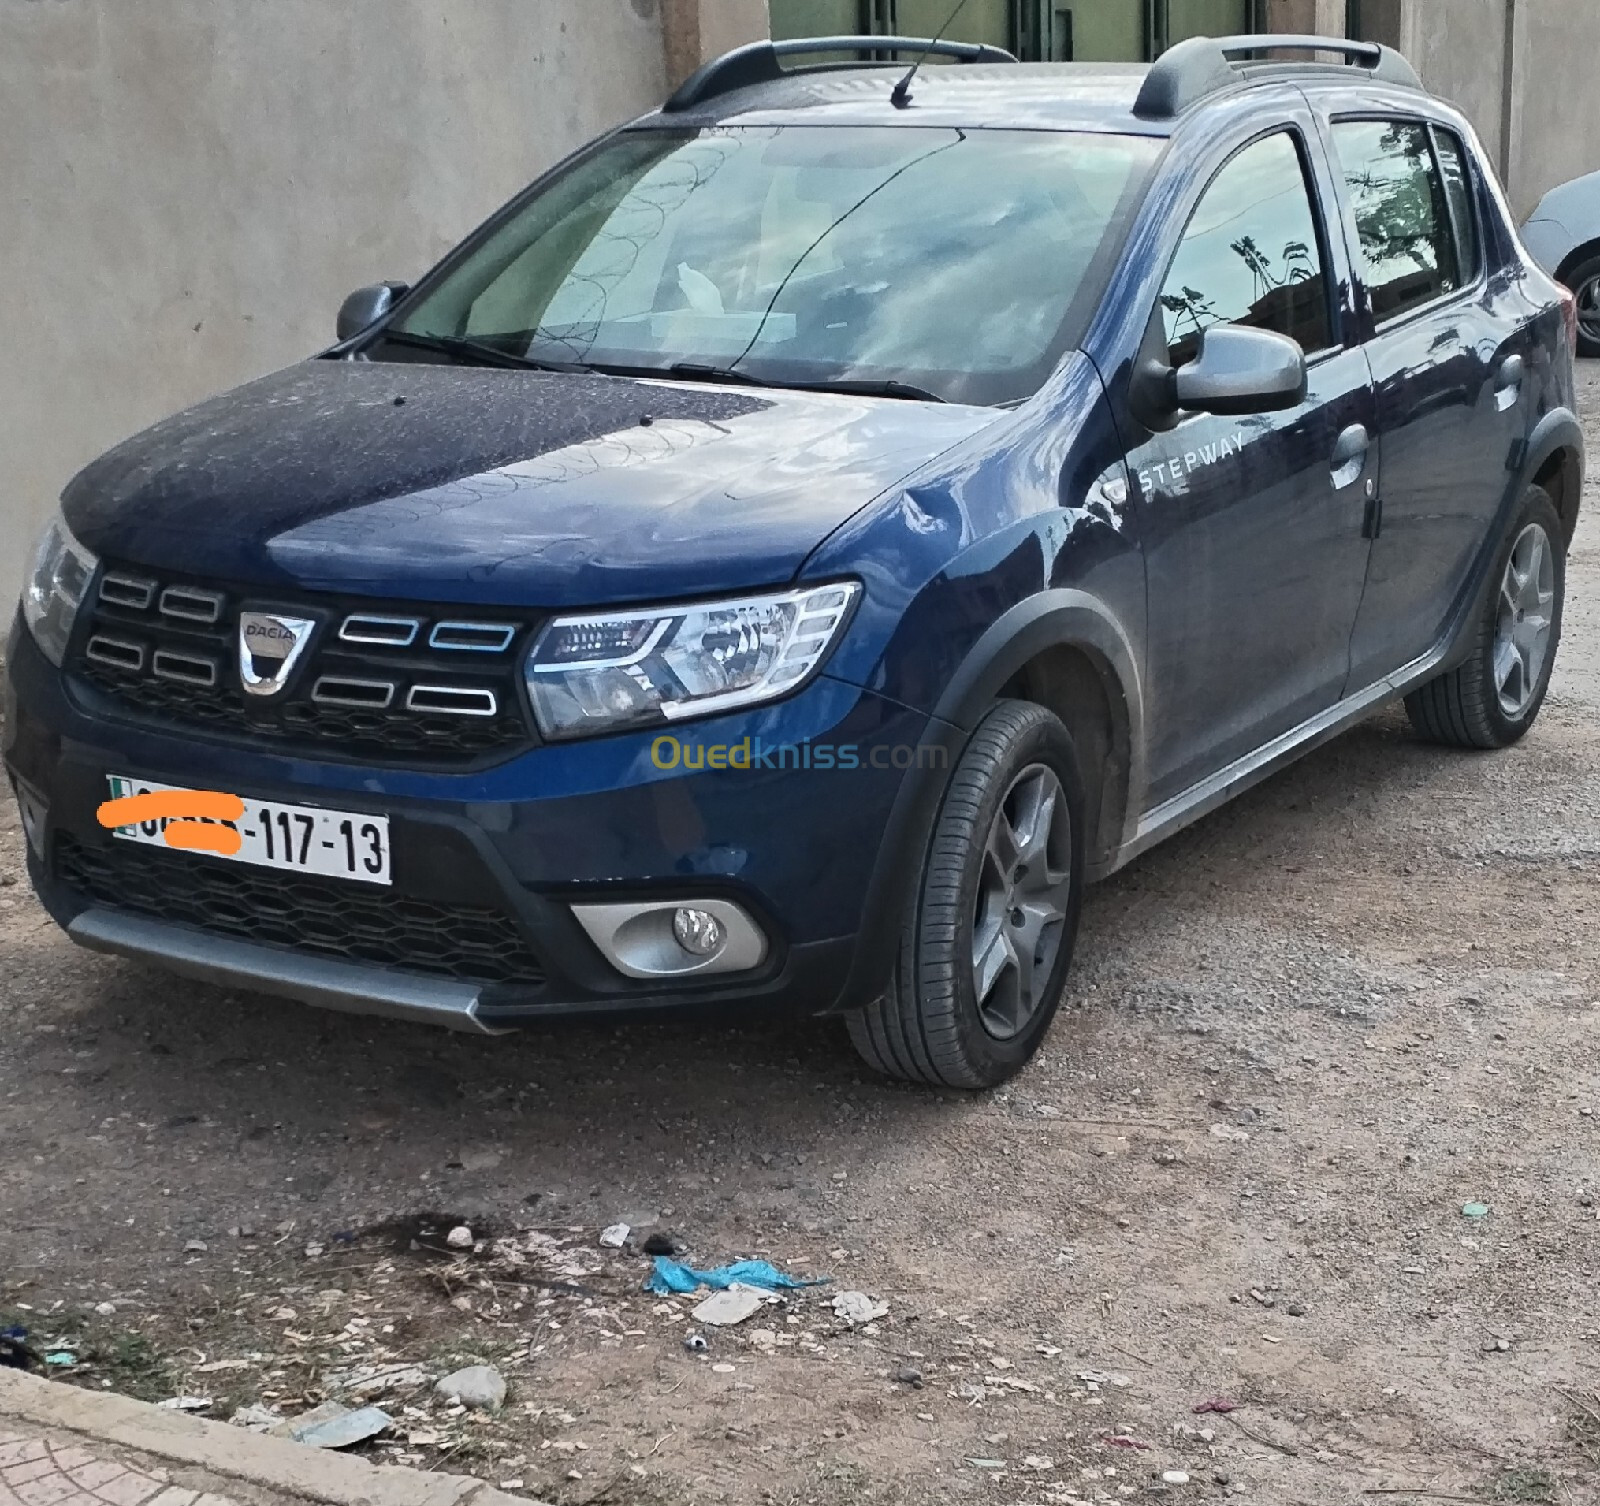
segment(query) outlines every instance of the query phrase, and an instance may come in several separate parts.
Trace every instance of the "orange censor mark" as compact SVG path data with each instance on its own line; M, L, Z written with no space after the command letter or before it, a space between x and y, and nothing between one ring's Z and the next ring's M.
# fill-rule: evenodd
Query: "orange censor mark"
M103 828L116 829L155 822L164 822L164 839L169 846L180 850L210 852L229 857L239 854L243 837L231 823L241 820L246 812L243 800L236 796L217 792L158 792L110 800L100 805L96 815Z

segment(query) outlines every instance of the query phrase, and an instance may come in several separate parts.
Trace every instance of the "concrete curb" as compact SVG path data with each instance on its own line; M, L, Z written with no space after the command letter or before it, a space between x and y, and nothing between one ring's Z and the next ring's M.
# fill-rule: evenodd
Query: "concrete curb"
M375 1466L363 1460L249 1432L242 1428L168 1411L112 1393L97 1393L0 1367L0 1416L65 1430L267 1488L335 1506L531 1506L529 1499L510 1496L473 1477L431 1473L394 1466Z

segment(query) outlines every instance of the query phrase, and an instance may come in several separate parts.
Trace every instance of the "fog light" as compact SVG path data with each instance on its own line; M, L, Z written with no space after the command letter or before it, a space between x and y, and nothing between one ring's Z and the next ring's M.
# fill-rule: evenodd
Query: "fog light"
M573 913L607 961L627 977L660 979L701 975L725 975L754 970L765 962L771 948L763 929L743 907L729 900L697 896L680 903L676 897L665 901L612 904L574 904Z
M673 937L685 951L697 957L704 958L714 956L725 944L726 934L723 926L714 916L703 910L685 907L676 909L673 919Z

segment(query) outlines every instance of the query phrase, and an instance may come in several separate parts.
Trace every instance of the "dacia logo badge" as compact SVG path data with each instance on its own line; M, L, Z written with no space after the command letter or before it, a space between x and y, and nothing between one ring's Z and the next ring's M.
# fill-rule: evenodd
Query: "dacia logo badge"
M286 686L298 661L310 643L316 624L311 620L258 611L245 611L240 614L238 632L239 667L242 686L247 694L262 697L275 696Z

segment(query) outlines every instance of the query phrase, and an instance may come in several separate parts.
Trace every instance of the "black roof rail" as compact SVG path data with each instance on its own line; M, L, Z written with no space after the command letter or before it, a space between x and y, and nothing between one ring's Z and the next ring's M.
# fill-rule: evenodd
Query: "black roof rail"
M991 45L891 36L861 36L857 35L756 42L730 52L702 66L676 90L661 108L668 113L685 111L718 96L752 85L776 82L792 75L873 66L878 62L871 54L886 53L907 54L914 53L954 58L964 63L1014 63L1018 60L1009 52ZM779 61L785 57L834 52L862 54L860 62L824 63L786 70Z
M1337 53L1378 81L1419 90L1424 86L1411 64L1399 52L1382 44L1315 36L1261 34L1220 38L1194 37L1172 46L1149 70L1133 110L1139 118L1172 119L1208 95L1236 86L1244 80L1231 59L1233 55L1276 51Z

